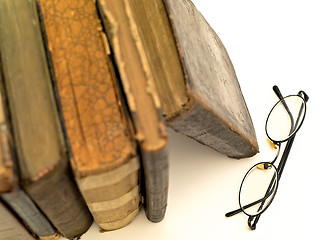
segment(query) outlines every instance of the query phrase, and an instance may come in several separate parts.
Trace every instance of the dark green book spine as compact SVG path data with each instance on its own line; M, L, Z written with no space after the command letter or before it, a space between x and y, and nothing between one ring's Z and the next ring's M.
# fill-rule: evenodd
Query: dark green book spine
M66 148L53 91L39 19L38 11L35 0L0 0L0 54L5 87L8 96L9 110L12 121L13 134L16 146L22 185L32 199L62 235L68 238L75 238L86 232L91 225L92 218L80 193L77 188L70 170Z

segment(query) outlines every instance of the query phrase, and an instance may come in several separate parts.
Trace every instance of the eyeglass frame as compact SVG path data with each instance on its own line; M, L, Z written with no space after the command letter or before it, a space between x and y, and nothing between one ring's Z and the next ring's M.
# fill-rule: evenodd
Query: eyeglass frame
M297 95L290 95L283 97L278 87L273 85L273 90L279 99L279 100L272 108L268 115L265 126L265 130L268 138L271 142L277 146L278 150L277 154L273 161L269 162L263 162L257 163L250 168L245 175L241 183L238 197L240 208L236 210L229 212L225 214L226 217L230 217L241 212L242 212L248 216L248 225L251 230L255 230L260 217L263 212L269 207L273 200L276 194L278 187L279 182L284 168L296 134L302 125L305 118L306 110L306 104L309 99L308 95L303 91L299 91ZM291 96L298 96L303 100L304 104L304 111L301 122L300 122L298 127L292 126L293 133L289 135L286 139L282 140L275 140L270 137L267 130L267 126L268 120L271 114L274 109L280 102L284 102L285 107L289 114L291 119L293 118L291 112L287 107L284 99ZM242 186L247 176L252 169L261 164L267 164L267 167L271 166L271 167L275 168L276 178L276 186L273 186L274 177L271 181L264 197L260 199L245 206L241 206L240 198ZM272 193L273 195L267 204L268 204L263 210L254 215L250 215L243 210L254 205L261 203L259 209L264 206L265 201ZM281 143L287 142L280 161L277 168L274 164L280 153ZM298 117L300 118L301 108ZM269 188L275 188L274 190Z

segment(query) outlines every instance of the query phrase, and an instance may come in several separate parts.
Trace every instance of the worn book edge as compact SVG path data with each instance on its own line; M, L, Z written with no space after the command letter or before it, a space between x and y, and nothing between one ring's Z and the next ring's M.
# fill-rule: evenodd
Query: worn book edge
M129 224L139 212L139 204L141 199L140 194L140 189L139 185L140 179L139 175L140 163L138 157L133 157L126 163L112 170L102 173L81 178L75 177L80 190L95 220L102 229L107 231L119 229Z
M200 143L210 147L214 147L197 138L197 133L190 134L186 134L184 129L179 126L179 124L175 124L172 122L177 122L180 120L185 119L189 120L183 115L192 115L192 113L187 113L197 108L201 108L203 109L202 113L205 114L201 117L213 115L217 116L216 123L220 123L228 134L234 133L241 138L242 136L244 141L240 144L245 144L251 146L246 148L249 149L247 153L235 153L227 154L229 157L236 158L250 157L254 155L259 151L259 147L257 142L255 132L253 128L253 132L255 140L256 141L252 141L248 135L244 135L238 128L233 127L231 123L227 121L224 117L208 105L207 101L194 93L192 87L190 84L190 77L188 73L188 69L185 63L185 58L177 34L175 23L172 13L169 12L169 7L167 1L163 0L164 4L166 7L166 12L169 19L177 48L179 54L185 80L187 100L185 104L181 105L181 109L175 113L165 116L166 121L168 126L172 127L176 131L191 138ZM201 130L201 126L203 121L207 121L199 116L197 125L193 127L194 130L197 129ZM216 37L221 44L223 49L229 58L229 56L226 49L218 35L212 30ZM206 20L197 9L191 1L189 1L193 6L199 13L204 21L211 27ZM214 149L224 154L226 154L222 148L218 149ZM253 125L251 117L249 111L248 112L252 127ZM248 111L247 106L244 99L245 106ZM188 124L192 124L191 120ZM213 123L212 126L216 126ZM232 134L229 136L232 137ZM230 59L231 65L232 63Z
M129 33L135 50L131 50L138 56L143 74L146 78L145 82L146 88L146 92L151 98L154 113L159 123L156 127L159 140L156 144L151 144L141 130L141 123L139 120L137 108L135 101L135 97L130 84L125 67L125 63L119 38L119 27L117 22L112 13L107 8L106 1L98 1L98 7L100 11L104 25L107 30L107 35L110 42L111 48L114 52L114 56L117 68L121 76L121 81L126 97L127 102L130 110L130 115L135 127L135 137L139 144L142 157L142 163L144 171L143 180L145 184L145 204L146 214L149 220L153 222L158 222L163 219L167 202L168 176L168 171L166 167L158 171L154 169L160 165L168 165L167 154L167 149L168 137L165 126L163 122L159 97L158 97L147 61L146 53L144 51L130 7L129 2L125 0L121 3L124 11L127 15ZM156 185L161 185L164 189L159 190ZM146 164L147 161L150 165ZM160 195L162 197L156 197Z

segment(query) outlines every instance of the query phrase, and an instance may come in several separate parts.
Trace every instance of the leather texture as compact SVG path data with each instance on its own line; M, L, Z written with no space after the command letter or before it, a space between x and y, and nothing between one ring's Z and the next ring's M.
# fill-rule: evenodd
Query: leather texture
M99 8L112 50L113 50L116 64L121 79L119 79L124 90L135 130L135 136L138 141L141 152L144 174L143 180L145 185L145 205L147 218L153 222L159 222L164 218L167 204L168 188L168 159L166 149L168 138L163 120L161 114L161 109L159 97L157 92L146 52L147 51L139 34L136 15L145 13L139 8L135 8L134 4L146 4L147 1L140 2L124 0L99 0L98 3Z
M251 157L257 153L259 149L253 124L243 96L231 61L226 50L218 36L190 0L164 0L168 14L176 40L178 49L185 74L187 93L189 101L177 116L167 118L168 125L180 132L195 139L200 142L213 148L230 157L237 158Z
M137 156L135 141L120 99L112 63L110 59L108 42L102 28L94 0L54 0L50 1L40 0L40 4L43 16L44 28L46 32L48 48L51 56L55 79L55 83L60 104L70 151L73 171L80 189L97 223L105 230L114 230L125 226L133 220L139 210L140 197L139 178L140 161ZM118 174L123 176L116 181L110 177Z
M54 96L40 24L37 6L35 0L0 0L0 50L3 74L7 94L15 144L21 174L20 179L23 188L61 234L68 238L72 238L80 236L91 226L92 218L86 205L77 188L69 167L67 154Z

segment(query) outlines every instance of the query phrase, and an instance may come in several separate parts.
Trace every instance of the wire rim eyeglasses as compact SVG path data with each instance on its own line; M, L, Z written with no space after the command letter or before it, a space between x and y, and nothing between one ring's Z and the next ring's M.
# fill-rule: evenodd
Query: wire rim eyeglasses
M236 210L227 213L225 217L229 217L241 212L245 213L248 217L248 225L253 231L261 215L270 205L274 198L278 188L280 178L286 162L294 139L297 132L300 128L304 120L306 112L306 103L310 97L303 91L299 91L298 95L291 95L283 97L278 87L274 85L273 89L279 100L271 110L266 120L265 129L267 136L270 141L278 150L274 160L267 162L261 162L256 164L249 169L245 175L241 183L238 200L240 208ZM286 143L285 149L282 153L281 159L277 167L274 165L279 156L282 143Z

